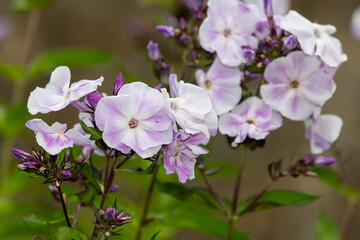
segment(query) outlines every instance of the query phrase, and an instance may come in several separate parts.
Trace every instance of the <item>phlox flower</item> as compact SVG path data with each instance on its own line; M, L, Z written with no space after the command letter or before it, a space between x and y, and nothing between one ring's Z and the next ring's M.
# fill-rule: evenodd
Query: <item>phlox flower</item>
M212 52L216 52L221 62L228 66L234 67L238 66L242 63L246 62L243 52L243 46L257 47L258 40L252 35L256 29L256 24L259 19L258 14L259 16L258 10L255 5L247 5L237 0L209 0L207 16L199 28L199 38L201 46L207 51Z
M260 91L262 97L265 103L271 106L274 110L278 111L284 116L292 120L306 120L319 106L321 107L332 95L336 88L334 81L332 80L333 72L323 66L321 62L315 57L307 55L300 51L295 51L284 57L276 59L269 64L265 70L264 77L268 84L262 85Z
M358 40L360 40L360 7L358 7L353 13L351 19L350 29L353 37Z
M132 148L140 157L145 158L151 157L159 151L162 145L169 144L172 140L173 131L172 128L172 122L165 107L165 102L163 96L158 90L151 88L141 81L123 85L119 90L117 96L111 96L103 97L98 103L95 112L95 121L98 128L103 131L103 140L108 146L124 153L129 153Z
M207 140L205 135L201 133L195 134L189 134L184 131L185 130L181 130L175 133L174 132L174 137L172 142L164 148L164 166L166 170L166 174L170 174L176 172L178 176L180 182L184 183L188 180L193 180L195 171L194 169L197 157L203 154L207 154L209 151L199 145L203 143Z
M178 82L176 74L171 74L169 78L170 90L171 98L169 98L169 94L162 88L162 92L168 102L168 109L169 113L180 127L184 129L188 134L204 133L209 140L210 136L216 136L218 120L215 112L213 109L210 98L206 90L190 83L185 83L182 81ZM176 129L176 124L174 128Z
M36 136L37 143L47 152L52 155L55 155L61 152L62 150L73 146L74 144L80 146L86 146L91 145L91 142L87 136L83 135L75 129L71 129L66 132L67 125L56 122L49 127L43 120L39 119L34 119L30 120L26 123L26 127L27 127L35 132Z
M241 98L241 92L240 82L242 78L242 74L238 68L233 68L223 65L217 57L206 73L200 69L196 71L196 79L199 86L206 90L210 97L212 105L218 116L224 113L229 111L237 105Z
M254 96L246 99L237 106L229 113L224 114L220 117L219 122L219 129L220 133L225 134L231 137L236 137L232 144L234 147L238 144L244 141L247 137L258 140L264 139L268 135L270 131L274 130L282 126L282 119L279 113L272 110L270 106L266 105L260 98Z
M305 120L306 133L306 137L309 141L311 152L314 154L319 154L326 150L330 148L333 143L337 140L340 134L343 123L342 119L335 115L329 114L319 115L319 116L315 118L313 117Z
M337 67L343 62L347 60L347 55L343 53L342 47L340 41L332 36L336 31L335 27L331 25L322 25L315 23L311 22L297 12L291 10L284 18L280 23L280 27L296 36L302 49L306 54L319 56L325 63L332 67Z
M69 68L65 66L57 67L52 73L50 78L50 82L43 88L38 87L33 91L31 93L29 97L27 106L29 111L32 115L39 113L47 113L53 111L57 111L62 109L72 102L77 100L89 93L96 91L97 87L101 85L103 81L103 76L97 80L81 80L70 85L70 80L71 76Z

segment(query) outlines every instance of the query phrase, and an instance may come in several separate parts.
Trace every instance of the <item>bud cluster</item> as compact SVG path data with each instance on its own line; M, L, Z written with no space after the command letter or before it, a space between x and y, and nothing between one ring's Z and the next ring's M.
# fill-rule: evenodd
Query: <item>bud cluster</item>
M96 217L96 221L95 225L99 231L103 233L105 237L109 237L114 235L118 235L120 230L122 229L116 229L119 227L129 222L132 218L129 214L124 211L117 211L117 209L113 207L109 207L105 211L101 209L96 209L95 207L94 212Z

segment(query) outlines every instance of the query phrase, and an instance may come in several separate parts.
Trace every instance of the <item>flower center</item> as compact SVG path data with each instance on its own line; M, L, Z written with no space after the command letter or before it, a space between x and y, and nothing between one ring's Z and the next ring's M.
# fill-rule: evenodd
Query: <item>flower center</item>
M231 35L231 29L227 29L229 28L225 29L223 32L223 35L227 38L229 38Z
M298 88L299 88L300 83L296 80L292 80L294 81L290 82L290 87L295 89Z
M55 132L60 135L64 134L60 131Z
M250 119L248 119L247 118L246 123L251 124L255 124L254 120Z
M212 84L213 83L209 80L207 78L204 82L205 88L207 89L211 88Z
M137 120L133 118L129 121L129 123L128 124L130 128L134 129L135 128L138 126L138 120Z

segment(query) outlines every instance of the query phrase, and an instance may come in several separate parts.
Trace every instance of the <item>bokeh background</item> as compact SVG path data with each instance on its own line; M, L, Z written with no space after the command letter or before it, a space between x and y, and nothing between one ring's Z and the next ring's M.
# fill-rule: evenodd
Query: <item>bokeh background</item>
M143 81L154 87L158 83L150 69L146 54L146 46L149 40L159 42L160 48L166 59L174 65L173 71L179 74L181 67L181 56L174 43L157 33L155 29L156 25L171 20L171 15L178 17L184 12L184 5L176 0L54 0L52 4L41 11L39 27L29 55L30 59L52 49L71 47L95 48L110 53L113 57L113 62L106 64L77 68L72 70L72 80L95 79L102 75L105 79L101 90L109 93L112 89L113 83L120 71L126 72L126 76ZM332 167L351 185L356 185L360 177L360 163L359 159L360 117L360 42L353 39L349 31L349 24L352 11L360 4L359 0L293 0L292 7L309 19L324 24L333 24L339 29L335 36L341 40L344 50L348 55L348 61L341 66L335 77L337 88L333 98L326 103L322 113L333 113L342 117L344 121L341 137L327 154L340 156L339 162ZM316 223L320 212L325 212L340 229L343 224L348 201L316 178L306 177L281 179L272 189L291 189L322 196L307 207L288 206L246 216L238 221L237 228L249 234L252 239L281 240L301 240L316 239ZM11 142L1 139L2 149L1 157L2 179L0 198L0 239L30 239L36 234L45 236L46 228L29 223L23 219L37 211L46 212L60 207L56 202L47 198L48 192L47 187L38 179L28 178L27 174L20 172L16 169L16 158L9 153L12 144L18 148L28 150L37 145L32 131L25 129ZM285 164L290 162L292 157L309 153L309 147L304 135L304 127L302 122L285 121L284 127L270 134L265 147L249 153L240 197L243 199L250 195L258 193L269 181L267 170L268 164L283 158ZM25 35L29 19L29 14L14 14L11 10L11 0L0 0L0 16L8 16L10 23L10 30L6 37L0 40L0 59L7 63L18 64L23 56ZM225 166L224 172L210 179L217 190L226 196L231 196L235 172L234 167L239 157L239 151L230 148L224 136L219 135L210 142L211 155L206 158L210 164ZM143 201L144 191L149 180L149 176L136 176L119 172L116 181L120 186L120 190L116 193L120 199L122 194L135 203L139 204ZM25 102L30 92L37 86L43 86L49 81L49 75L36 79L27 86L22 96L20 87L0 75L0 98L3 105L12 101ZM48 123L56 121L67 123L71 127L77 120L77 111L70 106L66 110L41 116ZM203 234L187 230L176 232L169 231L159 235L159 239L187 239L202 240L217 239ZM91 208L81 212L79 222L81 230L91 232ZM349 239L360 239L360 211L355 213ZM152 214L156 212L166 200L156 194L160 202L153 203ZM176 181L176 175L164 176L164 169L160 169L161 178ZM130 227L119 239L132 239ZM186 184L193 185L204 185L200 177ZM350 213L357 210L350 208Z

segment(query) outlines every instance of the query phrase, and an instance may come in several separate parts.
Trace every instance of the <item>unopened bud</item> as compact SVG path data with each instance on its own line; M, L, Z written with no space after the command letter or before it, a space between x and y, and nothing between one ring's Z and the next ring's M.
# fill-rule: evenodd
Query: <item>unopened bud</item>
M148 55L151 60L156 61L160 59L161 57L161 53L158 46L158 43L154 43L153 41L149 41L148 46L147 44Z
M274 13L273 9L272 0L264 0L264 11L266 16L268 17L272 17Z
M86 95L86 99L90 105L91 105L93 109L96 109L96 107L98 103L102 98L103 97L100 92L96 91L93 92Z
M175 29L172 27L170 26L160 25L156 27L157 31L166 37L174 37L175 35Z
M72 175L71 171L67 170L63 170L65 171L62 171L62 176L65 178L70 178Z
M244 58L247 60L245 61L252 62L256 59L256 55L255 51L251 48L249 47L247 47L243 49L243 52Z
M284 38L284 47L285 49L290 51L294 49L298 46L298 41L296 36L291 34L291 35L288 36Z

